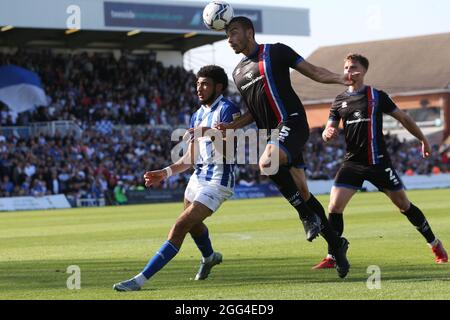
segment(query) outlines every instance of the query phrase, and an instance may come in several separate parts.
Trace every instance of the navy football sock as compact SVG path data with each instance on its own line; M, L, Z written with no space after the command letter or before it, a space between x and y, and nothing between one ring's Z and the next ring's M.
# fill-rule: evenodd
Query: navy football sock
M416 228L422 235L426 240L428 243L432 243L435 239L435 236L431 229L430 225L429 224L421 210L411 203L410 207L407 211L403 212L402 212L408 219Z
M318 215L321 220L322 229L321 234L324 238L328 244L329 251L332 251L333 246L335 248L340 244L339 238L332 228L326 216L325 211L322 205L314 196L315 195L310 194L310 198L307 202L307 205Z
M343 218L343 214L341 213L329 213L328 222L329 220L330 225L333 230L339 237L342 236L344 228ZM332 251L329 245L328 250L328 254L332 255Z
M269 177L276 185L281 193L297 211L301 219L305 219L314 215L314 211L309 207L301 196L290 172L288 167L284 166L280 166L277 174L269 176Z
M197 237L192 236L193 239L196 244L202 255L202 257L206 258L210 257L213 253L214 252L212 246L209 236L209 232L207 228L206 229L206 230L201 236Z
M143 275L148 279L161 269L178 253L179 249L174 246L168 239L150 260L142 272Z

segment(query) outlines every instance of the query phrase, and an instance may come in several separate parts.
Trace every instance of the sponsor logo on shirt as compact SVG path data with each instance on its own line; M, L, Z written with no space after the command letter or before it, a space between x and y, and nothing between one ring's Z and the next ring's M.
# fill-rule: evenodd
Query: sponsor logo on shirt
M355 110L357 111L353 112L353 118L356 118L356 120L349 120L344 123L349 124L351 124L363 122L368 122L371 120L367 118L368 119L363 118L363 114L359 110Z
M346 121L346 124L353 124L363 122L368 122L371 120L369 119L356 119L358 120L354 120Z
M241 90L245 90L249 87L262 79L263 79L263 77L265 76L261 75L259 76L248 83L242 86L241 85Z
M353 117L357 119L356 120L352 120L346 121L346 124L353 124L363 122L368 122L371 120L367 118L363 118L362 112L357 110L353 113Z

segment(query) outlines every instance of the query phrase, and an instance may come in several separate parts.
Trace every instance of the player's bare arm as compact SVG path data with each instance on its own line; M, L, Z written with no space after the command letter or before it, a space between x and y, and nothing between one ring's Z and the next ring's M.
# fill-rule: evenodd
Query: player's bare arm
M344 74L337 74L330 71L322 67L316 66L304 60L297 64L295 69L302 74L311 79L318 82L328 84L340 84L349 86L355 83L356 79L360 72L356 72Z
M205 127L199 127L195 128L191 128L187 131L193 136L196 137L204 137L208 136L211 137L215 137L222 134L222 132L221 130L217 128Z
M422 143L422 155L425 159L430 156L432 152L431 147L427 139L421 130L410 116L400 109L397 109L393 112L389 114L400 122L408 131Z
M333 139L338 136L338 130L339 122L335 121L328 121L326 127L323 132L322 135L322 139L326 142L327 142Z
M149 171L144 174L145 186L149 187L153 185L161 183L163 180L173 175L181 173L193 167L195 160L195 156L197 153L197 145L193 140L190 141L188 146L187 151L178 161L171 165L163 169L159 170Z
M225 133L225 130L229 129L233 129L233 130L242 128L254 122L253 116L252 116L250 112L247 112L241 116L237 119L230 123L219 123L215 128Z

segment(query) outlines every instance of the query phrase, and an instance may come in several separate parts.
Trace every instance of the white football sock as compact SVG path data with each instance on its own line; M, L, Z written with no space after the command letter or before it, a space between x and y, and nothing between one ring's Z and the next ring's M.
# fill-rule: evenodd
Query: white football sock
M205 258L203 256L202 258L202 262L206 263L211 262L214 256L214 251L210 256Z
M335 260L335 257L332 255L331 254L327 254L327 257L325 258Z
M439 239L438 238L434 238L436 239L432 242L428 244L432 247L436 246L439 242Z

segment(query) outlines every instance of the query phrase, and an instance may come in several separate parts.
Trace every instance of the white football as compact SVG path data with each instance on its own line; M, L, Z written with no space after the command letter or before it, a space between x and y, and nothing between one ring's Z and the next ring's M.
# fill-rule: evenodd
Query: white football
M212 30L219 31L224 30L226 25L230 22L234 15L232 7L227 3L223 1L219 0L215 0L206 5L203 11L203 20L206 27Z

